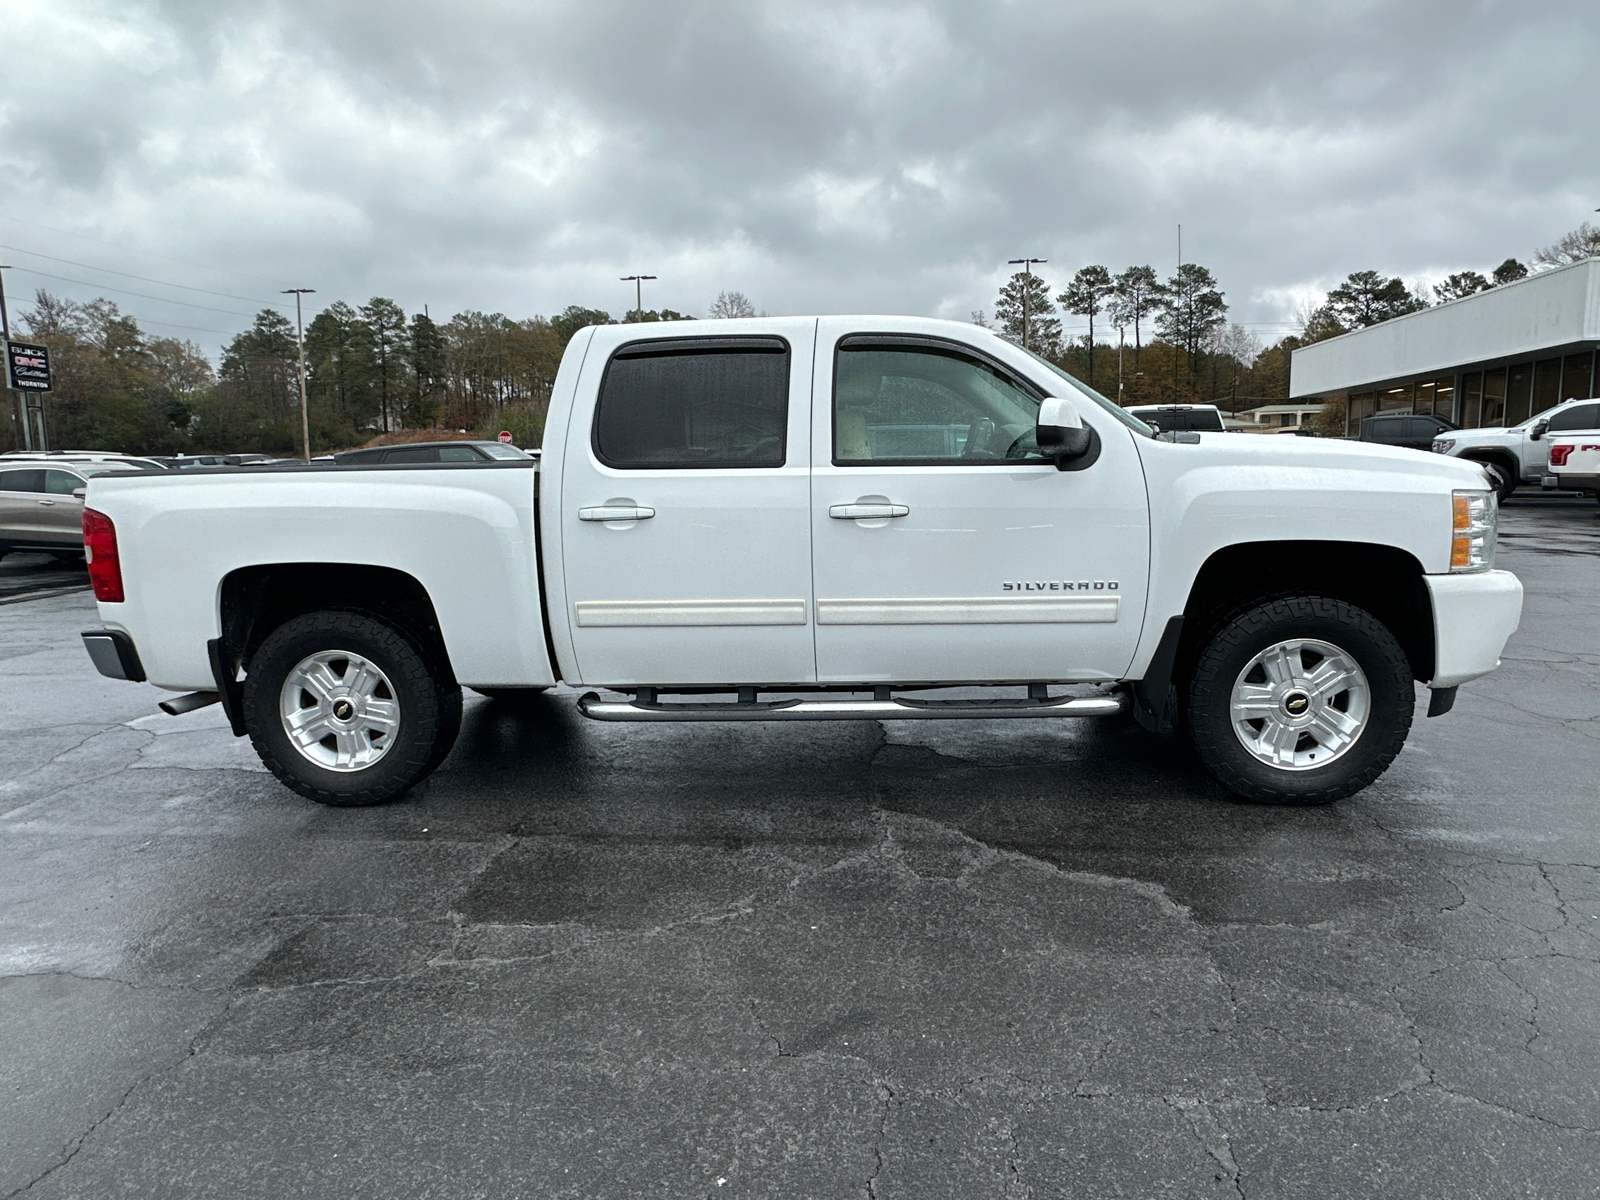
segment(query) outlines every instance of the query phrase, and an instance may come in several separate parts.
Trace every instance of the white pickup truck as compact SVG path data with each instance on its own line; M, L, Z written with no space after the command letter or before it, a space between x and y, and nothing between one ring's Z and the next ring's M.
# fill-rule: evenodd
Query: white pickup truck
M584 716L611 721L1077 718L1132 713L1152 730L1187 733L1206 768L1235 793L1254 800L1324 804L1371 784L1401 750L1415 712L1415 680L1431 688L1430 716L1449 710L1457 685L1491 671L1521 615L1522 585L1494 566L1497 504L1480 467L1438 456L1345 442L1178 432L1154 437L1148 427L1042 359L977 326L903 317L823 317L592 327L571 339L553 387L541 460L97 476L89 483L84 531L102 626L83 635L101 672L193 694L163 703L172 712L217 701L285 785L324 804L370 804L401 794L443 761L460 727L462 686L491 694L573 684Z
M1600 433L1600 398L1568 400L1515 426L1457 430L1441 433L1431 444L1435 452L1481 463L1494 482L1500 501L1508 498L1519 484L1541 485L1546 475L1547 455L1546 434L1583 431Z
M1576 434L1551 433L1547 448L1547 468L1554 487L1584 491L1591 494L1600 495L1600 431L1592 430Z

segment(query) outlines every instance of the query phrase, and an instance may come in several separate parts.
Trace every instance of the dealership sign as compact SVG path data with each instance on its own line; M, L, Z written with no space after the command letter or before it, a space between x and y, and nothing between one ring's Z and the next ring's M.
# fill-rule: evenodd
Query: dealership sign
M7 380L9 388L25 391L50 391L52 386L48 347L11 341L6 343Z

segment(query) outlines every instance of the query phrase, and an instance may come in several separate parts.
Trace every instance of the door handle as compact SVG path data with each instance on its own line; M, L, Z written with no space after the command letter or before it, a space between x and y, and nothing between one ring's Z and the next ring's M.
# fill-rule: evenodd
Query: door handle
M55 506L56 501L49 499L42 499L37 502L41 506Z
M600 522L617 521L635 521L654 517L655 509L648 507L613 505L598 506L579 508L578 513L579 520Z
M831 518L845 520L880 519L908 516L910 510L908 506L889 503L855 503L830 506L828 512Z

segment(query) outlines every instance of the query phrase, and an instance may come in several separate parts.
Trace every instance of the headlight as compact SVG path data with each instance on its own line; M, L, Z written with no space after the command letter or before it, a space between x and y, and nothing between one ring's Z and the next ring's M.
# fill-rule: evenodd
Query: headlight
M1497 535L1497 509L1496 494L1491 491L1457 490L1452 493L1452 537L1450 567L1451 572L1477 572L1491 569L1494 563Z
M1435 439L1432 444L1432 450L1437 453L1448 454L1453 448L1455 444L1455 440L1451 439Z

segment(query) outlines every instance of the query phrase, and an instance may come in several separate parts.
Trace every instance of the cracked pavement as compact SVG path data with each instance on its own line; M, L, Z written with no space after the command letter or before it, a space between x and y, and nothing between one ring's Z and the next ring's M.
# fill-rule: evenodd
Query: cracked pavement
M624 726L584 723L566 692L517 706L471 698L459 747L435 779L401 802L373 810L322 810L279 787L211 708L176 719L155 715L156 690L95 676L76 634L95 620L86 595L61 595L0 607L0 1196L720 1197L1588 1197L1600 1160L1600 536L1594 503L1511 501L1501 562L1523 576L1528 609L1501 672L1463 688L1452 715L1417 722L1408 748L1378 785L1330 809L1280 810L1230 802L1185 752L1122 722Z

